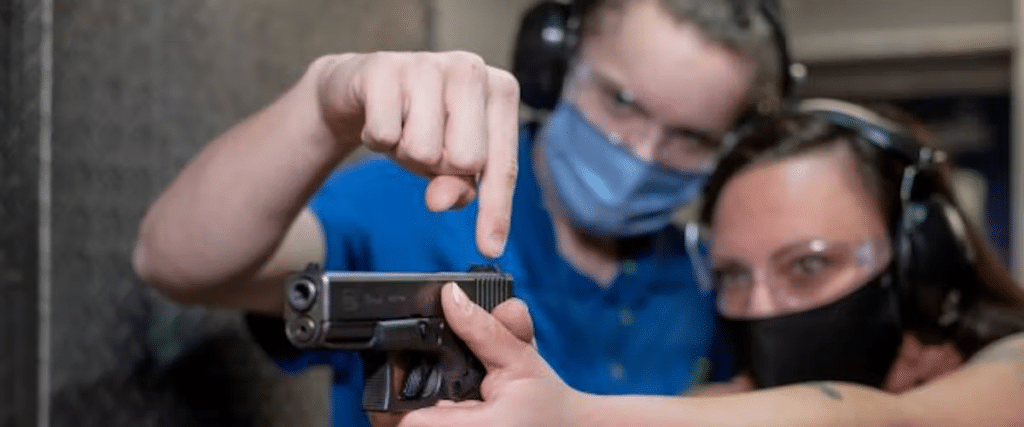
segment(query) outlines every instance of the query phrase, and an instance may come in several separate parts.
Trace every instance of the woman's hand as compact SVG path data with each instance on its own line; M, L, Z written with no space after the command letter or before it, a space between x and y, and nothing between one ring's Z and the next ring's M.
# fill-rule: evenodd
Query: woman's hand
M518 299L509 300L495 308L492 315L475 304L455 284L447 284L442 293L442 302L448 322L452 328L467 344L485 366L487 373L481 387L483 401L441 402L436 406L407 413L399 426L406 427L479 426L517 426L530 427L571 425L568 412L573 406L573 400L583 398L583 394L568 387L539 355L533 342L532 324L525 305Z

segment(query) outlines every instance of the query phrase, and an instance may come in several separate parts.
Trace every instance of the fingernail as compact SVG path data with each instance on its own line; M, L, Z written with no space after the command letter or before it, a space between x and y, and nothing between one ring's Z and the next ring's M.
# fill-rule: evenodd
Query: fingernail
M491 254L496 258L502 255L505 249L506 241L506 237L503 233L497 232L491 235L490 239L490 244Z
M456 305L461 308L467 313L472 310L472 304L468 297L459 285L453 282L453 300Z

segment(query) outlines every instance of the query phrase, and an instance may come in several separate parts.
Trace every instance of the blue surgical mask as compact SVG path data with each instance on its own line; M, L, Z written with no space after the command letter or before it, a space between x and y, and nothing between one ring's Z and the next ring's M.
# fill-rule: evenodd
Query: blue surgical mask
M637 236L658 231L668 225L676 209L692 201L699 193L707 177L707 173L699 172L688 173L678 171L639 159L625 147L618 145L586 119L574 105L564 101L559 104L551 115L544 131L545 144L544 153L551 179L569 219L578 227L596 235L619 237Z

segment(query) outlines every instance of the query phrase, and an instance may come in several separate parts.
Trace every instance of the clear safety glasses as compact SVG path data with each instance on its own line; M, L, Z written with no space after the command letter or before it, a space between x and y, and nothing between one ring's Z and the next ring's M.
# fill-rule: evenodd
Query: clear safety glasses
M711 135L703 131L685 126L667 126L658 122L632 91L624 89L612 80L586 65L576 66L571 76L570 97L586 118L600 129L616 144L622 144L635 152L650 144L656 144L653 149L655 163L686 172L711 172L720 155L722 138Z
M718 310L724 317L743 318L757 317L768 311L773 316L793 313L822 306L850 293L879 274L892 260L891 246L887 236L875 237L856 242L839 242L820 239L797 241L777 249L765 260L748 260L723 257L708 246L707 233L691 222L686 228L686 241L697 278L705 288L717 291ZM755 298L765 298L759 307L754 307Z

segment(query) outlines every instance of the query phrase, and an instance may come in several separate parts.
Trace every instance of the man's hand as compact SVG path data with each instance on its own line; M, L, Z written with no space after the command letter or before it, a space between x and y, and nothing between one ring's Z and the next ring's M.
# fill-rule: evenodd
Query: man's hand
M341 144L360 142L371 150L386 153L408 169L431 179L424 199L430 210L439 211L461 206L476 198L479 185L479 209L476 230L478 248L485 255L496 258L503 252L509 229L512 199L517 173L518 83L510 73L486 65L479 56L464 52L385 53L346 54L321 58L312 66L319 76L317 92L324 120Z
M310 198L342 160L361 144L389 154L406 167L431 179L425 197L428 208L442 211L479 198L476 232L476 245L485 256L496 257L502 254L509 230L512 198L517 172L518 83L509 73L486 66L478 56L462 52L442 53L384 53L331 55L315 60L300 80L277 100L210 142L183 170L146 212L132 260L140 279L181 303L216 304L267 313L279 313L283 303L280 285L287 275L311 262L324 262L323 232L311 213L302 213Z
M567 386L538 354L533 343L532 325L525 306L521 301L513 299L498 306L492 315L475 304L454 284L449 284L442 290L442 302L448 322L452 328L467 344L485 366L487 373L481 387L483 401L441 402L435 407L420 409L406 414L399 427L476 426L566 426L571 424L566 411L581 394Z

